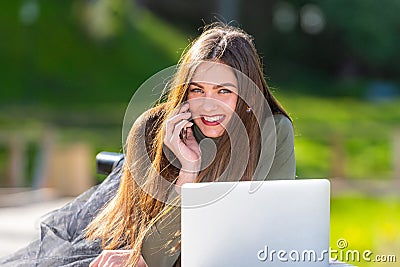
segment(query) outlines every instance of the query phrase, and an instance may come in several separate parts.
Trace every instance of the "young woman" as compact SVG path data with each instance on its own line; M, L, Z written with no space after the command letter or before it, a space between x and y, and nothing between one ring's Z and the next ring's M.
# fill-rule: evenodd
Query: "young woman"
M101 240L103 251L91 264L91 266L114 266L119 264L129 266L180 266L180 213L179 200L180 186L189 182L280 179L295 179L295 164L292 123L288 115L271 93L265 81L260 60L250 36L238 28L220 24L215 24L205 28L204 32L196 39L182 56L170 86L166 101L160 102L157 106L143 114L132 127L126 146L126 156L119 188L115 196L95 218L86 229L86 237L92 240Z
M126 157L122 167L118 166L103 183L90 189L65 206L47 215L40 224L41 234L39 239L11 255L0 259L0 266L132 266L167 267L180 265L180 214L179 197L181 185L190 182L259 180L272 179L295 179L295 165L292 124L290 118L271 93L265 81L260 61L250 36L238 28L216 24L206 28L199 38L195 40L183 55L169 88L167 99L142 115L132 126L126 146Z

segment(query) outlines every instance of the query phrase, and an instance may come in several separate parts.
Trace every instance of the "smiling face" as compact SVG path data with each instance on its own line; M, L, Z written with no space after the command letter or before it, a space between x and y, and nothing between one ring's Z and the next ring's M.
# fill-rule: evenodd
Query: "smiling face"
M211 138L214 138L222 136L228 123L231 119L237 103L238 97L238 81L232 69L228 66L223 64L211 62L202 62L197 68L188 88L188 100L194 123L198 126L204 135Z

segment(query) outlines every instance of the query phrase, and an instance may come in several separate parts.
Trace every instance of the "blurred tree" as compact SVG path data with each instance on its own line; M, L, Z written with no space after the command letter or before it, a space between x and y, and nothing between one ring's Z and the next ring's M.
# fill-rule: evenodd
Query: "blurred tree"
M175 25L189 33L197 34L196 29L204 25L204 22L209 23L214 17L219 17L218 8L218 1L210 0L204 0L200 1L194 0L165 0L161 1L157 0L131 0L136 2L138 6L144 7L150 10L163 19Z
M400 72L400 51L396 46L400 40L398 14L400 10L400 0L273 0L269 1L255 0L214 1L176 0L157 1L153 0L73 0L58 2L46 2L35 0L3 2L0 11L0 34L4 37L0 45L0 103L23 101L27 103L81 101L87 103L99 101L117 102L129 98L135 88L153 73L162 68L175 63L187 43L188 36L192 39L199 35L198 28L212 21L220 20L241 26L254 36L257 48L264 59L267 75L279 82L292 80L325 78L335 75L398 79Z
M289 78L294 79L306 69L317 70L318 76L336 76L359 76L377 78L397 79L400 73L400 50L396 48L400 40L400 22L397 17L400 10L400 1L390 0L375 1L371 0L290 0L262 1L241 1L240 17L245 29L253 33L260 52L265 56L267 63L271 62L275 69L271 70L281 78L285 79Z
M115 37L119 33L121 33L121 29L123 25L124 16L127 6L127 1L123 0L105 0L91 1L85 0L87 1L74 1L75 9L77 13L77 18L82 21L82 25L89 35L93 38L102 40L111 38Z
M379 1L371 0L325 0L323 1L319 0L318 3L321 7L326 15L329 26L329 30L341 36L344 46L341 50L348 51L357 60L359 64L366 64L367 70L369 74L395 77L400 73L400 66L398 62L400 58L400 51L397 46L400 40L400 22L398 18L400 11L400 1L394 0L383 0Z
M35 104L62 105L110 103L126 102L141 83L157 71L176 63L179 49L183 50L186 45L186 38L178 30L146 11L135 6L133 1L129 0L112 1L108 0L90 1L69 0L60 2L27 0L22 2L18 1L4 2L0 11L0 35L4 37L0 45L0 104Z

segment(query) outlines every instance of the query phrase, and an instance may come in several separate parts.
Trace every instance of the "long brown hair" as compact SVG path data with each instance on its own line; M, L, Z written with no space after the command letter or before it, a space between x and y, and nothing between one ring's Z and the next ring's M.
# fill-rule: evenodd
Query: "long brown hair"
M152 131L146 135L147 150L152 168L144 163L138 156L137 138L145 138L137 133L137 129L133 126L126 145L126 154L120 186L116 195L95 218L87 228L86 236L91 239L101 238L104 249L133 249L132 254L127 265L134 265L139 259L144 238L154 224L171 210L171 206L149 194L149 190L153 192L160 190L160 182L164 179L173 184L179 173L179 168L172 165L163 152L164 127L165 121L181 103L186 100L189 81L200 61L209 61L222 63L244 74L258 87L268 104L272 114L282 114L289 118L287 113L272 95L266 83L262 69L262 66L251 36L238 28L218 23L207 26L202 33L187 49L183 54L180 60L177 71L170 85L170 90L167 96L166 103L160 105L154 111L158 114L152 125ZM253 176L260 154L260 132L256 126L257 121L255 112L262 112L262 110L255 108L249 114L248 110L249 100L256 107L257 99L253 99L251 93L243 91L239 94L246 97L247 102L239 97L235 112L243 123L247 132L250 152L244 172L239 180L251 180ZM227 168L232 146L229 136L225 132L217 143L216 157L210 165L199 173L197 182L206 181L224 180L221 176ZM144 176L145 188L137 182L134 176L139 173ZM169 186L164 190L171 190Z

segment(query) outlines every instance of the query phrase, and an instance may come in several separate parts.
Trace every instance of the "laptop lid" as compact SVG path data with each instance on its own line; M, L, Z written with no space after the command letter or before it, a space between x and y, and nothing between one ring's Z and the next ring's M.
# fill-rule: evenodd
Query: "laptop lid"
M181 225L182 235L181 259L183 267L245 266L329 266L330 185L328 180L322 179L311 179L309 180L291 180L201 183L188 183L183 186L182 191Z

